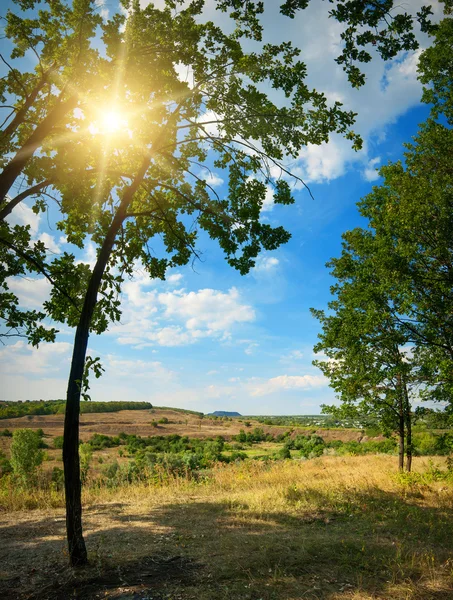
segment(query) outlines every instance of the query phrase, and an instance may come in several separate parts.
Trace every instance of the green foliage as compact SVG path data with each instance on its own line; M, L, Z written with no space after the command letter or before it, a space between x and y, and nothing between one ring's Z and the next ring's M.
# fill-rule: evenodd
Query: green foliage
M2 477L7 474L12 472L12 467L10 462L7 458L4 452L0 450L0 477Z
M107 435L102 434L94 433L90 439L85 445L89 445L93 451L102 450L108 448L119 446L123 441L120 436L116 436L112 437Z
M40 438L35 431L28 429L19 429L14 431L10 450L11 454L11 464L14 474L19 482L27 486L31 485L34 480L38 466L42 463L43 457L43 453L40 447Z
M426 85L423 100L433 103L432 116L422 125L414 143L406 145L405 161L382 167L380 173L384 181L359 203L360 214L369 221L366 229L358 228L343 235L343 251L341 257L330 262L337 283L332 288L334 299L329 304L330 313L312 309L324 328L315 352L324 352L328 359L315 361L341 399L341 407L324 407L325 411L337 417L373 416L384 433L398 432L401 438L409 434L412 420L411 401L418 396L450 402L453 396L453 278L453 220L451 156L453 152L453 129L433 120L442 117L451 123L453 100L452 92L453 34L451 19L444 19L435 30L435 41L432 47L423 53L420 63L421 80Z
M284 445L279 451L278 455L280 459L290 459L291 457L291 453L289 447L286 445Z
M428 455L432 456L437 455L448 455L453 453L453 433L450 432L442 434L438 434L427 432L423 432L419 433L415 433L413 441L414 449L414 453L417 455Z
M378 454L395 454L397 450L396 438L388 438L390 439L380 441L370 440L371 441L359 442L355 441L345 442L337 441L328 443L327 447L335 450L335 453L339 455L355 455Z
M92 448L90 444L86 443L82 443L79 447L80 465L80 475L82 484L86 483L88 472L90 468L92 457Z
M51 480L53 486L56 491L60 491L64 489L64 472L61 468L57 467L54 467L52 471Z
M55 400L41 401L11 402L2 402L0 406L0 419L14 418L29 415L40 415L59 414L64 413L65 407L65 400ZM129 401L107 402L88 401L86 402L81 402L80 413L92 413L115 412L123 410L141 410L153 408L151 404L147 402L137 402Z
M232 436L232 439L240 443L256 443L264 441L273 441L275 437L271 434L265 433L263 429L259 428L254 428L254 430L246 433L242 428L238 434Z
M63 447L64 436L56 436L53 440L53 442L54 448L58 449L62 449Z
M308 437L302 436L300 435L295 437L294 444L294 448L300 451L300 456L306 458L314 458L322 455L325 447L325 443L322 437L315 435Z

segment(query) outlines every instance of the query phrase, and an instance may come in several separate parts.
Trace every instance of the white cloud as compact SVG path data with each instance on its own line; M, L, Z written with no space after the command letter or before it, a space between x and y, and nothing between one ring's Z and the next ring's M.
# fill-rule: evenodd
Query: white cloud
M131 377L143 379L152 379L153 381L157 378L161 381L172 381L175 376L174 372L168 369L160 361L147 361L126 359L109 354L102 363L106 371L106 376L108 376L110 371L117 377Z
M226 339L231 337L232 331L237 325L254 321L255 313L251 306L243 302L237 289L233 287L227 292L211 289L188 292L182 289L169 292L158 293L155 289L145 289L156 282L143 277L133 282L127 282L124 287L122 324L113 324L109 330L110 335L117 335L119 344L132 345L138 348L154 345L167 346L179 346L191 344L207 337Z
M245 354L250 356L250 355L254 354L255 350L255 349L259 347L259 344L254 342L250 342L246 348L245 347L244 352Z
M187 83L189 88L192 89L194 86L194 75L192 67L181 62L174 65L174 70L175 70L180 81Z
M93 269L96 263L97 257L95 244L93 242L89 241L84 248L85 252L83 258L79 260L76 260L76 264L84 263L88 264L91 269Z
M41 216L40 214L35 214L32 209L23 202L16 206L10 215L6 218L7 222L13 225L30 225L30 233L33 239L37 236L39 228Z
M167 277L166 281L173 284L178 283L183 279L183 275L180 273L173 273Z
M54 254L58 254L62 252L60 247L55 240L55 238L51 235L45 232L42 233L40 233L37 239L43 242L45 246L48 251Z
M224 181L221 177L214 173L211 172L206 175L200 175L200 178L205 180L207 184L211 186L212 187L217 187L221 186L224 182Z
M265 196L261 210L261 212L271 212L273 209L275 204L274 201L274 193L273 189L269 186L266 186L266 192Z
M0 348L0 372L10 374L40 374L59 371L63 364L69 364L70 354L72 348L72 344L66 342L42 343L39 348L33 347L28 345L22 341L15 342L17 343Z
M297 349L292 351L285 355L281 356L280 361L281 362L290 362L302 360L304 357L304 353L300 350Z
M254 321L255 313L251 306L241 304L238 290L233 287L226 293L212 289L203 289L196 292L187 293L180 291L159 294L159 301L165 308L165 316L183 320L187 329L192 331L200 329L227 334L234 324Z
M371 63L359 65L366 75L366 85L357 90L352 88L341 66L334 61L340 53L342 44L340 37L344 25L329 17L329 4L324 2L311 2L306 10L300 11L294 20L282 19L278 14L278 3L267 5L264 20L264 37L266 42L279 43L283 38L290 40L301 49L301 58L307 65L308 76L306 82L308 86L324 92L330 103L337 100L343 103L343 109L358 113L357 122L353 128L364 139L364 149L356 154L351 148L351 144L339 135L331 136L330 141L319 146L308 145L300 154L299 159L289 167L307 183L327 182L344 175L349 168L361 167L369 161L368 150L371 139L382 138L385 128L413 106L419 103L421 92L421 85L417 78L417 63L421 50L402 54L392 61L384 62L375 51ZM412 0L409 7L396 8L397 11L408 10L413 14L425 4L424 0ZM429 44L427 35L415 31L422 47ZM435 20L441 17L441 9L438 3L434 3ZM273 98L277 99L277 93L270 91ZM279 175L278 169L273 169L274 176Z
M279 264L279 260L275 257L263 255L259 255L257 259L253 271L259 273L266 273L273 272Z
M43 304L50 296L51 284L46 278L24 278L16 277L16 278L7 278L7 284L9 288L18 298L19 304L22 308L33 309L41 309Z
M318 375L305 375L301 376L282 375L269 379L265 382L256 384L252 384L250 391L250 396L262 396L271 394L278 391L301 390L327 386L327 380L325 377Z
M378 167L381 161L381 157L377 157L368 161L368 164L364 170L363 175L366 180L370 182L377 180L379 178Z

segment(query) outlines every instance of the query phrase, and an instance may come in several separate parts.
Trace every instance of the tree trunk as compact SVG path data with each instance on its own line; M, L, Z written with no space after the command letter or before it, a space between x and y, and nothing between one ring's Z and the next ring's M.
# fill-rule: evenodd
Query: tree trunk
M404 409L405 414L406 428L406 471L411 473L412 459L412 435L411 418L412 420L411 411L411 407L408 394L405 378L403 378L403 386L405 405Z
M87 553L83 537L79 445L79 422L81 387L84 372L90 325L96 304L98 291L118 232L127 212L128 207L149 166L150 159L148 156L143 162L139 172L129 187L125 191L121 202L107 233L89 282L75 337L71 366L68 384L64 428L63 456L65 483L66 513L66 522L68 547L71 566L81 566L87 563Z
M405 428L404 409L401 390L402 389L398 390L399 396L399 466L399 470L402 471L404 470L405 446Z

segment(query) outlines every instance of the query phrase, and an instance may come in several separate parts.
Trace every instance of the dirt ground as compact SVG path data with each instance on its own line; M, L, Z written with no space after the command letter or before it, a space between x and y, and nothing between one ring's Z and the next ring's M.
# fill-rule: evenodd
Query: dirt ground
M137 517L136 513L131 515L123 504L110 504L86 510L84 514L85 537L89 548L90 566L77 571L69 568L65 540L65 520L63 511L34 511L30 514L0 515L0 597L5 600L53 600L111 598L118 600L133 600L137 599L160 600L168 599L167 584L171 581L172 599L178 600L177 590L190 582L198 566L173 548L173 535L167 536L167 527L152 524L151 515ZM140 527L133 527L137 521L149 525L149 535L145 543ZM109 548L120 548L122 556L109 552ZM184 595L184 600L190 600L196 597Z

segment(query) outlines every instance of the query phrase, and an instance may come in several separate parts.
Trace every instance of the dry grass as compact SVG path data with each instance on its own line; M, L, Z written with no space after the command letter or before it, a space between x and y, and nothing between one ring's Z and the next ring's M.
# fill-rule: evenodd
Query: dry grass
M419 483L403 481L395 476L395 457L366 456L362 457L325 457L309 461L284 461L267 465L253 461L216 467L205 480L198 482L175 479L162 486L134 485L118 489L86 489L84 495L84 523L92 567L76 575L65 567L64 522L62 508L51 508L62 500L55 497L36 499L47 509L29 512L4 513L0 518L1 554L6 561L0 581L6 591L13 586L18 599L33 590L36 598L69 598L75 588L81 598L131 598L219 600L332 600L453 599L452 571L453 487L445 482ZM426 459L416 459L415 469L423 473L429 466ZM51 563L54 581L42 573ZM41 595L36 592L51 583Z

